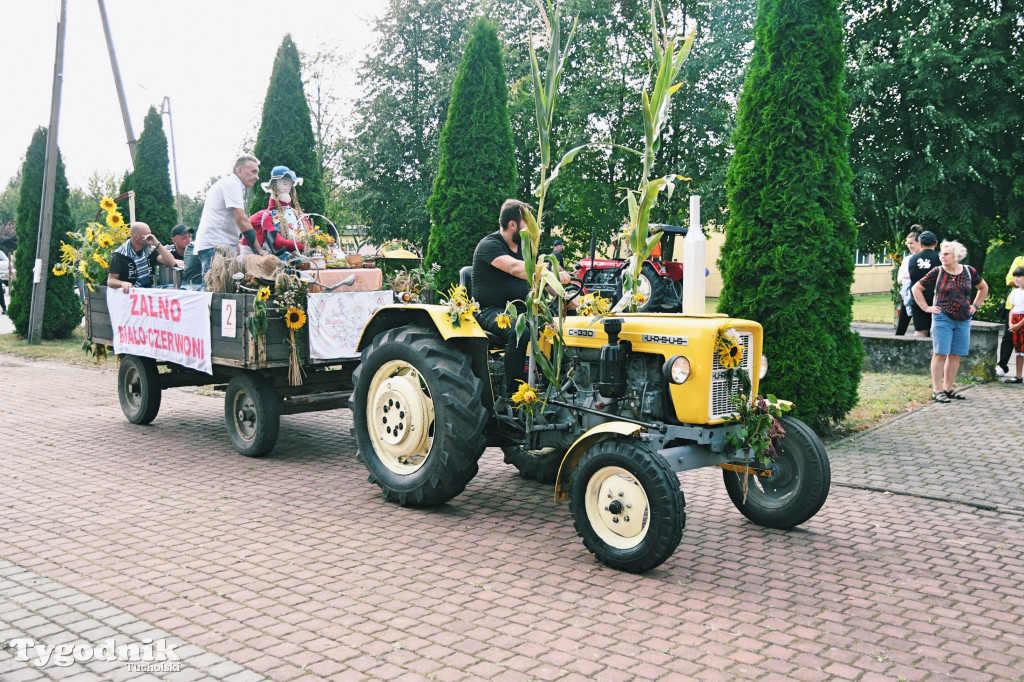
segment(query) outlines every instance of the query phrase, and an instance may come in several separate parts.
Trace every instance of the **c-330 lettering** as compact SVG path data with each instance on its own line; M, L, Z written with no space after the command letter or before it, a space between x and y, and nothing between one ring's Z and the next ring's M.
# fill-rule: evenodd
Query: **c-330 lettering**
M596 336L594 330L584 329L580 329L570 328L566 333L570 336L583 337L592 338Z

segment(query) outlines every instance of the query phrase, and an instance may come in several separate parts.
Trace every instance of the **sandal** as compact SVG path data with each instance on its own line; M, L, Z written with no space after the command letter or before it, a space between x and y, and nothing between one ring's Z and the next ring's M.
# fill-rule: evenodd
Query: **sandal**
M949 398L944 391L937 391L932 393L932 401L939 403L949 403L950 399Z
M1017 378L1004 379L1003 383L1010 384L1019 384L1024 383L1024 379L1023 379L1019 377L1015 377Z
M967 398L959 393L954 389L943 391L947 397L952 400L967 400Z

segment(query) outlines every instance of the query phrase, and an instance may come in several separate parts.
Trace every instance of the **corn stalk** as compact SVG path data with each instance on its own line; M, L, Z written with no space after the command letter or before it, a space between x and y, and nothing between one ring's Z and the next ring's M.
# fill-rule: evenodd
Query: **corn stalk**
M535 381L534 365L539 368L548 381L549 389L561 390L559 379L564 349L562 305L558 305L558 314L554 316L548 306L545 291L549 289L560 299L564 298L564 290L559 278L560 265L552 254L543 259L538 255L546 193L557 172L551 168L551 135L560 79L565 65L577 24L575 20L563 48L561 36L561 19L557 4L549 3L547 9L537 0L537 4L545 24L548 53L543 73L536 52L536 36L531 28L529 49L541 164L539 182L535 193L538 200L536 217L527 211L525 217L526 228L521 233L526 279L530 286L525 303L525 312L517 316L514 304L510 304L506 312L516 320L516 334L520 335L529 328L531 349L529 382L532 386ZM543 352L542 337L552 344L550 356Z

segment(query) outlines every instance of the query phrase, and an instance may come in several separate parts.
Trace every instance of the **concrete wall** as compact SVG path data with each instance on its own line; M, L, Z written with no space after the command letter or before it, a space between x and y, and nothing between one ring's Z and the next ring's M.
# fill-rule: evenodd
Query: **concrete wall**
M865 351L864 370L873 372L928 373L932 354L932 343L930 338L912 336L913 330L908 331L908 336L898 337L894 335L892 325L855 324L853 329L860 334ZM959 376L983 381L994 380L996 376L994 371L997 354L997 343L1002 324L976 321L972 322L969 354L962 358Z

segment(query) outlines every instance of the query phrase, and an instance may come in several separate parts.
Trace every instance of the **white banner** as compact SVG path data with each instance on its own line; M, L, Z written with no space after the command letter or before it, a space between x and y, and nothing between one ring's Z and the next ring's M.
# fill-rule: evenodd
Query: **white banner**
M133 288L127 295L120 289L108 288L106 296L113 333L114 354L129 354L172 362L212 375L210 315L212 293L165 289Z
M309 319L309 336L310 358L315 359L338 359L359 357L356 347L365 325L375 311L382 306L392 304L394 300L393 291L379 291L351 292L329 292L309 294L307 298L307 311Z

